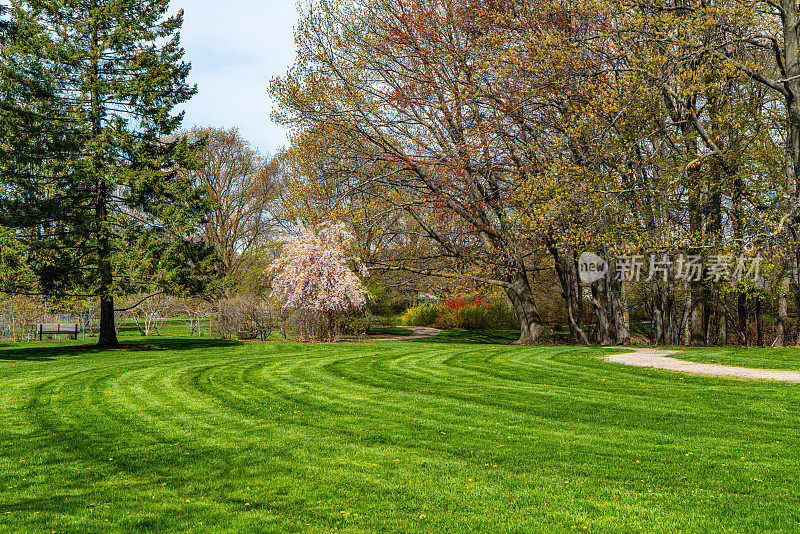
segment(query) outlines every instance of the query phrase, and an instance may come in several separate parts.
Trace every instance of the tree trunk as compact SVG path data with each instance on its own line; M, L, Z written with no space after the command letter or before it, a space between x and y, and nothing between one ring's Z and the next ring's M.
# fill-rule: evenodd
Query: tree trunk
M658 282L654 280L652 283L653 293L653 307L651 323L653 335L653 344L660 345L666 344L665 337L664 312L664 297L662 288Z
M712 296L713 295L712 291L707 288L704 292L704 301L707 305L706 322L705 344L710 345L716 344L718 313L718 299L713 299Z
M119 345L116 332L115 324L114 301L113 296L101 296L100 301L100 319L98 347L113 347Z
M95 219L98 243L98 273L99 282L98 293L100 297L100 323L98 347L112 347L119 346L115 325L114 300L112 294L113 274L111 258L110 233L108 227L108 196L107 185L104 178L102 155L95 153L92 160L95 177ZM102 126L101 107L99 89L99 43L97 27L93 27L91 33L91 44L93 51L90 76L91 92L92 135L95 141L99 141L102 135Z
M627 292L628 290L624 280L621 286L621 290L622 316L623 324L625 335L630 343L630 333L631 329L630 322L630 313L628 305Z
M704 226L703 177L701 165L697 164L687 169L687 186L689 229L692 248L701 245L704 238ZM701 275L699 280L694 278L689 281L691 295L690 330L690 345L705 345L707 336L706 305L704 298L704 289ZM696 138L687 141L687 150L693 159L699 154ZM703 252L701 248L690 249L689 254L699 254Z
M631 343L629 327L629 320L627 308L627 297L624 285L624 281L618 278L615 274L617 271L615 266L611 267L607 276L611 290L611 305L615 334L615 343L621 345L628 345Z
M763 332L761 315L762 309L762 300L760 295L757 295L755 301L756 328L757 332L757 347L763 347Z
M744 196L744 184L741 177L737 177L734 181L734 190L732 198L733 205L731 213L733 232L733 237L737 252L741 255L744 251L744 211L742 207L742 203ZM747 319L747 297L742 286L739 287L741 292L737 295L736 304L737 330L737 340L740 345L747 346L749 341ZM735 282L741 284L740 279Z
M552 241L548 243L548 248L554 260L555 269L562 288L562 297L565 303L570 334L571 343L590 344L576 314L575 305L575 294L572 284L573 275L570 265L571 257L560 254L556 245Z
M581 286L579 266L578 263L579 258L577 250L573 249L573 262L571 266L573 275L572 282L574 284L576 297L577 319L579 324L583 327L585 318L584 303L584 294Z
M794 291L795 305L797 318L795 322L796 332L795 344L796 346L800 345L800 254L796 251L792 267L792 276L795 289ZM797 242L796 237L794 242Z
M665 343L672 345L676 345L678 341L678 327L677 322L674 289L673 285L670 281L665 288L664 297L663 314L664 312Z
M542 322L531 291L529 279L524 271L518 271L511 279L508 285L504 288L507 295L513 306L519 322L521 334L519 339L515 344L524 345L532 345L538 343L541 337L543 330Z
M750 340L748 324L747 295L743 292L738 295L737 300L738 333L739 344L745 346L749 346Z
M607 286L605 278L602 278L592 285L592 303L597 320L597 342L601 345L610 345L612 341L610 333L608 315L609 307L609 303L607 291Z
M776 54L783 65L785 72L783 86L786 90L784 95L787 114L786 126L787 130L787 155L790 163L787 167L787 176L794 189L792 196L796 205L800 200L800 35L798 31L798 5L796 0L781 0L780 5L783 28L783 57L780 57L780 49L776 49ZM792 226L791 231L795 256L800 257L796 226ZM795 288L795 300L800 306L800 283ZM798 326L800 326L800 308L798 308ZM798 341L800 341L800 328L798 328ZM784 324L784 337L786 327Z
M771 347L784 347L787 345L788 331L788 299L791 281L788 272L782 277L778 297L777 321L776 330L776 337Z
M335 339L334 334L334 312L326 312L327 320L328 340L332 342Z
M684 285L685 293L685 302L684 311L681 323L682 333L682 344L689 345L691 340L691 325L690 327L691 320L692 298L692 294L690 290L688 282Z
M705 304L703 300L703 292L699 282L690 282L691 290L690 325L690 345L704 345L706 342L706 313Z

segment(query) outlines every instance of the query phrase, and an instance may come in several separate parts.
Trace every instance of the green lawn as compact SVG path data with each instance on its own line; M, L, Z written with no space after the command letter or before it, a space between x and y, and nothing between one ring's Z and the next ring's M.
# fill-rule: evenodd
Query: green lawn
M64 343L5 345L0 350L0 529L5 532L472 532L795 532L800 530L800 442L800 386L693 376L622 366L601 361L602 349L565 347L527 348L504 345L514 335L449 333L421 342L371 342L316 345L289 342L245 343L169 338L129 338L150 348L132 351L81 350ZM783 351L778 359L786 368L800 366L800 351ZM759 362L770 357L741 351L735 357Z

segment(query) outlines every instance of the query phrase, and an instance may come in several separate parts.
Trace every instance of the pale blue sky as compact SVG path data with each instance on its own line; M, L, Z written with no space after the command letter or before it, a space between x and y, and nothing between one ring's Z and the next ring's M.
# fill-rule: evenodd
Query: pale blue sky
M181 35L187 58L193 64L189 80L198 85L198 93L186 106L185 127L198 126L238 127L245 138L263 153L274 153L287 143L284 130L270 121L271 104L267 96L268 81L275 76L282 75L293 62L294 56L293 28L298 18L295 0L172 0L172 10L184 9L185 19Z

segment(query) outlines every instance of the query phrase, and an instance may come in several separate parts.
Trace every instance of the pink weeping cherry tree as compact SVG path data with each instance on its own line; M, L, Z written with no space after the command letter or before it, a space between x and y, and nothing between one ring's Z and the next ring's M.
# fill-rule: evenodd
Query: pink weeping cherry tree
M345 250L352 244L354 238L342 223L323 223L314 230L299 224L293 233L282 238L282 254L267 268L274 276L272 287L272 297L283 304L284 309L296 310L302 313L319 315L326 320L328 339L333 338L336 318L365 306L368 293L362 281L352 269L351 265L363 276L367 275L366 269L359 259L347 257Z

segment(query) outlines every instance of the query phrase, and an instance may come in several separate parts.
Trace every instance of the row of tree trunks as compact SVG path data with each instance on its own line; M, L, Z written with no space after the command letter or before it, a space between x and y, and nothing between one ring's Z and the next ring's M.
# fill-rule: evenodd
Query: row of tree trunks
M610 273L617 273L615 264L614 269L610 269L607 278L607 282L610 288L612 321L614 328L615 342L620 345L627 345L631 343L630 330L630 321L626 290L624 281Z
M616 266L612 265L613 269L610 269L606 276L591 285L591 299L592 309L597 327L593 341L601 345L625 345L630 344L630 322L624 282L615 276Z
M623 345L630 344L630 322L624 283L609 273L606 277L591 286L592 296L592 307L598 326L595 342L604 345L618 344ZM535 344L540 341L544 330L544 326L535 301L527 271L519 265L509 276L504 288L518 318L521 333L517 344L526 345ZM572 343L586 344L590 342L582 324L583 309L582 300L582 292L573 251L561 252L553 245L550 250L555 263L555 270L562 288L562 295L565 305Z
M551 239L548 243L548 249L553 259L557 276L562 289L562 295L565 305L571 342L578 344L590 344L582 324L582 313L578 312L577 301L583 301L579 297L579 287L573 251L569 250L562 252Z
M652 321L653 343L661 345L673 345L678 344L679 335L681 324L677 317L677 312L675 296L672 283L654 280L652 284L653 294L653 308Z
M744 292L735 296L735 333L730 333L731 317L728 313L729 300L708 286L699 292L700 305L696 305L691 283L683 285L686 296L683 311L679 310L674 284L654 282L652 286L653 311L652 316L652 343L660 345L694 344L698 340L697 345L727 345L730 335L742 345L764 346L764 329L762 321L763 298L755 294L751 299ZM611 274L591 285L591 309L597 328L591 341L602 345L630 345L630 327L624 283ZM509 277L505 291L519 319L521 332L518 344L527 345L539 343L545 329L535 301L527 273L521 270ZM590 340L586 334L579 311L578 301L582 300L581 290L574 270L566 265L571 261L560 264L562 291L572 343L588 344ZM791 276L787 273L782 279L778 299L776 335L773 347L789 346L788 300L791 293ZM699 308L703 310L702 322L693 323L693 316ZM755 322L755 340L751 338L750 325ZM699 324L703 326L701 335L694 329ZM558 254L560 261L569 256Z
M98 250L98 274L99 284L98 293L100 297L100 323L98 343L98 347L114 347L119 345L116 332L114 302L111 287L113 283L113 274L111 258L111 248L107 224L109 216L108 211L108 187L104 178L104 168L101 155L94 155L93 160L93 170L95 174L96 187L95 196L95 213ZM98 28L92 25L90 43L93 54L90 69L90 76L92 84L91 97L91 111L92 137L97 142L102 138L102 117L101 100L98 87L100 78L100 66L99 62L100 48L98 33ZM96 9L96 2L92 0L92 8Z
M659 345L691 344L695 345L728 344L731 322L735 327L734 339L742 345L764 346L764 330L762 322L763 298L756 294L750 299L746 293L737 294L733 303L736 315L729 315L730 300L709 283L700 284L684 283L683 288L685 295L683 310L679 309L675 286L672 282L652 281L652 342ZM630 345L630 321L624 282L615 276L616 269L612 262L612 267L604 278L591 285L591 309L597 328L591 341L603 345ZM555 270L562 288L562 294L572 343L586 344L590 342L583 325L582 290L574 263L572 251L562 252L554 247L550 250L556 265ZM527 345L539 343L545 329L535 301L530 280L525 270L519 269L509 277L504 289L519 319L521 334L517 343ZM773 347L790 345L788 313L788 301L792 287L792 271L787 271L782 278L778 298L776 336ZM755 325L755 344L749 330L754 318Z

